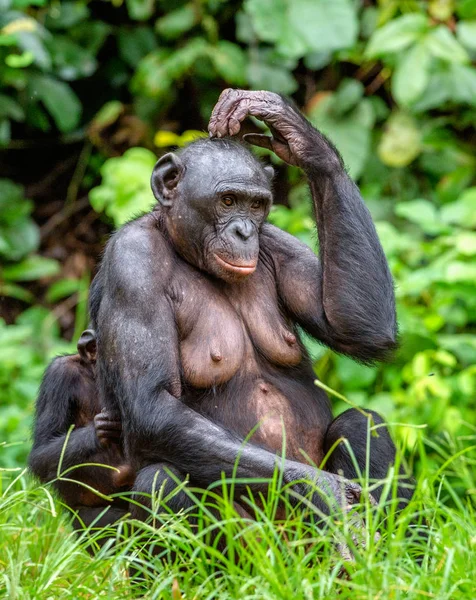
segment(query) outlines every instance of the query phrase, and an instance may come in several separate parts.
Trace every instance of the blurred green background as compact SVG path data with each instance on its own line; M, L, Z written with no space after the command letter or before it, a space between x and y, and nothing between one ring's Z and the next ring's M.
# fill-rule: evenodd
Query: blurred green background
M308 118L336 144L374 217L395 279L402 346L393 363L373 368L363 367L308 340L320 379L351 401L381 411L391 422L424 425L428 459L453 455L475 431L476 345L476 0L388 1L318 0L170 0L56 1L0 0L0 313L0 466L11 468L25 465L34 399L45 364L57 353L73 351L80 331L87 326L87 291L104 243L112 229L154 204L148 181L156 157L204 132L210 112L222 89L228 86L270 90L292 96ZM315 247L316 240L307 189L302 173L265 154L276 168L276 204L270 220ZM399 424L395 429L400 444L411 451L420 430ZM460 494L472 493L461 478ZM257 122L247 124L249 131L261 127Z

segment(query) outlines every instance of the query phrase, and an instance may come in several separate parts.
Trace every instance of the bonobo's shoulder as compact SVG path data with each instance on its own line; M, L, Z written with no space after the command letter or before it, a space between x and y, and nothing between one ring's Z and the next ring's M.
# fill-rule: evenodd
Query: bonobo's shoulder
M151 272L158 273L168 271L167 266L171 264L172 253L169 245L158 225L157 216L153 213L149 213L128 223L114 233L107 245L104 257L107 272L112 268L115 273L126 272L131 275L135 273L138 278Z
M277 257L290 258L301 256L316 259L316 255L309 247L294 236L269 223L265 223L262 229L260 243L263 247Z
M159 229L156 215L152 212L147 214L127 223L113 234L108 244L108 248L114 251L129 252L138 255L146 253L157 247L167 246L163 233Z

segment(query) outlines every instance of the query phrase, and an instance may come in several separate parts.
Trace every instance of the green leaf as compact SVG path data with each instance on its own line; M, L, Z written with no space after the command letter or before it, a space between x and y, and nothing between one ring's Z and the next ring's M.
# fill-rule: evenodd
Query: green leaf
M446 26L442 25L432 30L426 37L425 43L432 55L445 61L450 62L465 63L469 62L468 54Z
M265 62L258 61L254 61L249 63L247 70L247 78L251 88L257 90L265 89L274 92L289 95L296 91L298 85L291 72L283 67L278 66L274 66Z
M429 201L422 199L406 202L399 202L395 208L395 214L403 218L420 226L425 233L433 234L437 232L441 229L441 224L438 217L438 213L436 207Z
M464 192L458 201L452 203L444 206L441 210L441 218L444 223L461 225L459 226L470 228L476 227L476 187L472 187Z
M56 260L36 255L34 255L25 259L21 262L17 264L5 267L2 270L3 279L7 281L31 281L47 277L51 277L59 273L60 269L60 265Z
M476 51L476 20L472 21L460 21L457 25L457 38L462 45L471 50Z
M14 99L0 93L0 118L6 117L18 121L23 121L25 117L24 111L21 105Z
M81 289L82 284L81 280L69 278L65 278L58 281L49 286L46 296L47 302L53 303L57 302L62 299L68 297L77 292Z
M53 62L56 73L64 80L69 81L73 81L80 78L89 76L94 73L97 67L97 63L94 57L87 51L67 37L57 35L47 42L47 43Z
M26 53L29 52L34 56L34 63L44 70L51 70L51 58L37 30L33 32L27 31L21 31L16 34L17 42L20 49Z
M10 67L15 69L24 68L30 66L34 62L35 58L34 54L30 51L26 51L21 54L10 54L5 57L5 64Z
M126 4L130 18L134 20L145 20L149 18L153 15L155 8L155 0L126 0Z
M0 255L9 260L15 261L19 260L32 251L37 249L39 244L39 232L38 227L31 219L26 219L15 222L14 226L6 227L0 224Z
M476 256L476 232L461 232L456 236L455 245L458 251L462 254L466 256Z
M391 167L404 167L411 163L421 152L421 133L415 120L409 115L399 112L395 112L389 118L385 124L384 131L377 150L380 160L385 164Z
M9 283L4 284L0 282L0 296L10 297L31 304L35 301L35 296L30 292L24 288L15 284Z
M88 19L90 12L86 4L82 2L75 2L61 1L63 2L54 3L49 9L45 19L45 27L51 30L58 29L68 29L87 19Z
M392 89L394 96L398 103L404 106L410 105L418 99L423 93L429 82L430 75L431 55L426 44L422 42L407 50L400 61L399 61L392 80Z
M235 85L245 85L246 81L246 66L247 62L246 57L242 49L236 44L224 40L219 42L216 46L210 46L208 54L218 74L228 83Z
M333 98L332 109L333 114L337 116L342 116L347 112L354 108L358 104L362 98L364 93L364 87L362 83L354 79L344 79L340 84Z
M119 54L126 63L134 69L140 61L157 47L157 43L153 32L150 27L140 26L133 29L125 28L121 28L118 35L118 42Z
M476 279L476 264L467 263L459 261L456 261L448 265L447 271L446 273L447 281L451 283L456 282L462 282L466 281L475 283Z
M352 46L356 41L358 30L358 24L355 6L350 0L280 0L247 0L245 4L245 10L252 18L253 25L258 37L264 41L274 42L279 52L286 56L299 57L314 51L333 51Z
M333 94L322 100L312 111L309 116L312 123L326 135L330 138L340 152L351 175L354 179L359 177L362 172L370 150L371 133L374 123L374 113L371 103L366 99L362 100L355 109L343 117L337 118L332 114Z
M171 11L163 17L157 20L155 27L157 33L166 39L172 40L178 38L184 33L188 31L194 26L197 21L197 10L191 2L179 8Z
M385 25L376 30L369 40L365 53L369 58L382 56L386 54L399 52L407 48L426 33L430 29L426 16L420 13L411 13L390 21Z
M81 115L82 109L80 102L76 95L67 84L46 76L32 76L30 79L30 94L42 101L46 108L52 116L57 126L61 131L66 132L73 130L79 123Z
M6 147L9 143L11 139L11 128L10 121L6 119L0 119L0 147Z
M150 186L150 176L156 161L156 156L151 152L143 148L131 148L125 152L122 157L108 159L100 170L103 177L101 185L91 190L89 198L92 206L98 212L105 212L113 221L117 228L132 218L151 209L155 202Z

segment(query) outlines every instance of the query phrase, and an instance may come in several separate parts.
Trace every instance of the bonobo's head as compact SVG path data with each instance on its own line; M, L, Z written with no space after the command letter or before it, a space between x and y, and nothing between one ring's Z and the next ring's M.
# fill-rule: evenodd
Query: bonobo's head
M163 208L166 226L175 248L188 262L228 282L235 282L253 273L257 265L259 249L259 233L272 204L271 184L273 169L262 165L244 145L228 139L201 139L188 146L177 154L171 153L165 155L157 163L152 174L151 185L155 196Z

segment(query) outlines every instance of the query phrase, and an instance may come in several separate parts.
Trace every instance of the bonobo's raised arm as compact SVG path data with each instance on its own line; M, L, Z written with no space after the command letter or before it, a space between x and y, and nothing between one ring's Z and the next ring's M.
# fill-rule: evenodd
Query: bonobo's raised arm
M262 245L272 255L276 265L279 292L283 302L292 317L314 336L336 350L366 362L385 358L396 345L396 320L393 284L386 260L369 213L356 186L347 174L338 153L331 143L307 121L301 113L279 95L263 91L254 92L228 89L223 92L213 112L209 126L210 134L219 137L238 134L241 122L249 115L264 121L270 128L272 137L255 134L244 135L244 140L271 149L283 160L304 170L309 180L317 222L320 251L320 261L293 237L268 225L263 228Z

